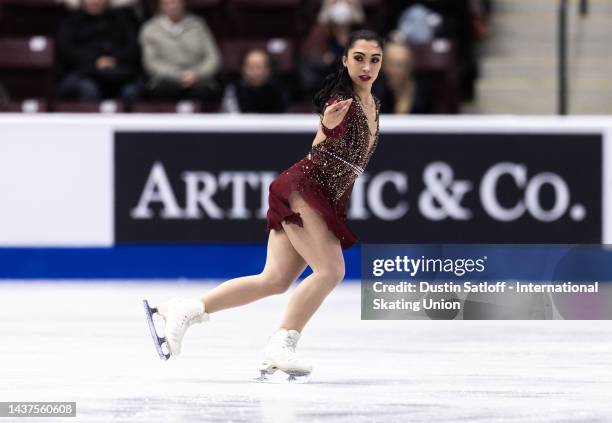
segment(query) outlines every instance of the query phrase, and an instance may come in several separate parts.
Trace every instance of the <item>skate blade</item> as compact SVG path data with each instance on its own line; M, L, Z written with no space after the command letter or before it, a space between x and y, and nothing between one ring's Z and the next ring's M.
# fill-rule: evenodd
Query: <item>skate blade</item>
M153 315L157 313L157 309L150 307L148 301L144 298L143 303L145 309L145 313L151 335L156 349L159 355L162 360L167 360L170 358L171 354L168 347L167 340L165 337L160 337L156 329L153 319Z
M302 372L285 372L280 370L268 372L261 369L260 376L256 378L253 378L253 381L261 383L282 384L296 384L309 383L311 374Z

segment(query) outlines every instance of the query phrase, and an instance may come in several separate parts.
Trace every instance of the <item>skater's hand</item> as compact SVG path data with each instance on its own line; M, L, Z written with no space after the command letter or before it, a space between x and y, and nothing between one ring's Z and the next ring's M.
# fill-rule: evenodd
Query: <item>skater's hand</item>
M331 129L335 127L341 123L349 109L353 99L349 99L337 102L326 107L323 116L322 123L326 128Z

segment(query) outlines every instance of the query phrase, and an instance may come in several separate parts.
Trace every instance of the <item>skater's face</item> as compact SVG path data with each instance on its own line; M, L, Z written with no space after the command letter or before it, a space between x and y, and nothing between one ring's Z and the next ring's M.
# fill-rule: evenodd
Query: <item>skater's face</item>
M365 88L370 89L373 83L376 79L381 68L382 58L382 51L380 46L377 41L360 39L354 42L347 52L347 56L343 56L343 64L347 69L353 84Z

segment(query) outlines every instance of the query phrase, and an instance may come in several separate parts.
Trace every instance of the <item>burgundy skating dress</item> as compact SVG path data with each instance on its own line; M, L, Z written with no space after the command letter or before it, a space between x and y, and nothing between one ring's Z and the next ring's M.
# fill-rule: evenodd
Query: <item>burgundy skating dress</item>
M356 242L357 238L349 228L346 222L348 204L355 180L364 170L378 142L380 101L373 95L376 106L376 130L373 136L370 131L366 114L358 100L354 99L342 122L331 130L323 128L326 138L321 142L313 146L307 156L280 174L271 184L269 190L269 208L267 214L267 229L281 230L283 221L303 226L300 214L291 210L288 199L292 192L297 191L311 208L319 212L324 219L328 227L340 241L342 248L347 249ZM328 100L327 105L350 98L342 95L336 95Z

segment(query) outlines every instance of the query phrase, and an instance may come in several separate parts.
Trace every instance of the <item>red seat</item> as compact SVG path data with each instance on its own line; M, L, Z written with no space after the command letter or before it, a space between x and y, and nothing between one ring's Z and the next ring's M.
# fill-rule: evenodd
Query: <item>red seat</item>
M254 48L261 48L267 51L270 55L279 74L290 74L294 69L294 43L287 39L279 38L278 39L260 40L243 39L233 40L226 40L221 43L221 49L223 57L223 66L222 73L224 77L240 75L242 58L247 51Z
M32 37L0 37L0 50L2 53L0 56L0 68L5 69L48 69L53 67L54 63L54 42L52 38L43 36L36 36Z
M55 33L59 22L67 13L67 9L63 2L56 0L0 0L0 33L10 35L51 35Z
M22 101L18 101L0 102L0 112L17 113L43 113L48 111L48 106L47 102L43 99L27 99Z
M237 31L228 13L225 2L218 0L187 0L187 7L189 11L204 18L207 24L218 42L223 39L229 37Z
M19 99L44 96L49 99L53 88L54 62L54 42L51 38L42 36L33 37L0 37L0 81L7 89L13 98Z
M106 114L123 113L125 109L122 103L114 100L105 100L107 101L95 102L73 101L59 101L54 103L53 109L54 112L67 113L104 113Z
M423 75L427 75L433 83L433 95L435 99L435 113L452 114L459 112L459 99L458 76L456 61L456 46L454 42L446 39L440 39L429 43L417 44L411 44L414 60L414 71Z
M234 22L238 36L241 37L255 37L262 38L277 37L294 38L299 35L300 11L300 0L228 0L228 12Z
M202 112L203 108L201 103L197 101L163 102L165 101L152 101L148 102L140 102L136 103L131 106L131 112L136 113L170 113L189 114Z

